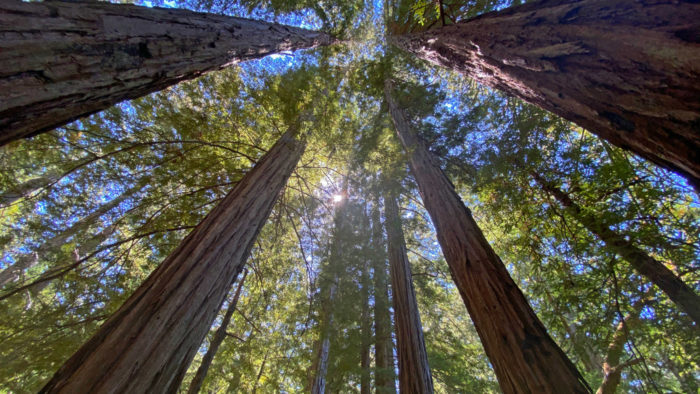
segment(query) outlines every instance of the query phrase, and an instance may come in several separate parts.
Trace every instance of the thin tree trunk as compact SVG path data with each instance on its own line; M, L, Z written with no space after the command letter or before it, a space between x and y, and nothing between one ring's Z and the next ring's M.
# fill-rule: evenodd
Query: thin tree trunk
M621 374L623 369L641 362L641 359L635 358L620 364L620 359L624 350L624 346L628 339L629 330L630 330L639 323L639 314L645 303L640 301L634 307L632 312L622 320L618 324L607 350L603 363L603 379L601 384L596 393L597 394L615 394L618 386L621 380Z
M57 170L54 170L42 176L30 179L0 194L0 207L6 207L18 200L27 197L37 190L57 180L60 176L61 172Z
M509 274L500 259L491 248L471 214L435 160L412 130L403 113L391 96L392 84L388 79L385 84L385 94L398 136L409 156L409 164L416 181L425 206L430 215L436 230L437 236L454 281L467 308L504 393L589 393L590 389L574 365L552 339Z
M188 394L198 394L206 376L214 358L219 348L226 336L226 331L234 313L247 275L247 270L244 271L233 298L229 304L221 324L214 335L202 360L193 379L189 385Z
M315 361L312 367L313 372L311 390L311 394L324 394L327 381L327 373L330 349L330 338L333 322L333 306L336 294L338 277L335 274L329 287L327 300L324 302L323 311L323 315L321 319L321 335L319 341L316 346L316 356Z
M305 145L294 138L298 126L293 126L272 148L223 200L181 243L179 247L158 267L114 315L105 322L94 336L67 361L40 392L47 393L70 392L138 392L165 393L177 390L190 363L215 318L228 291L245 263L257 235L266 221L279 194L300 158Z
M262 57L273 53L330 44L333 39L327 34L260 21L174 9L152 8L103 2L69 2L57 1L35 2L5 1L0 3L0 40L0 145L47 131L79 118L107 108L121 101L136 98L172 85L239 62Z
M377 393L387 393L392 394L396 393L393 351L393 343L391 333L391 317L389 307L387 269L385 252L386 248L382 233L382 226L380 218L379 203L377 198L372 207L372 243L374 254L374 291L375 295L374 304L375 326L375 384Z
M370 294L369 259L364 264L361 279L362 312L361 313L361 350L360 354L361 362L361 379L360 383L361 387L360 394L369 394L371 382L370 375L370 355L371 339L372 335L371 330L371 320L369 302Z
M133 195L133 192L142 187L135 187L113 199L107 203L99 207L93 212L78 221L67 229L59 233L42 244L32 253L19 256L14 264L0 271L0 289L8 284L17 280L23 272L39 263L41 256L64 245L68 240L77 234L87 230L91 226L102 216L121 204L125 200Z
M656 260L643 250L636 246L622 235L612 229L593 215L588 213L582 209L562 190L546 181L539 174L532 172L532 177L544 191L558 200L571 215L589 231L601 239L607 247L625 259L637 271L662 290L670 299L691 317L700 326L700 296L696 293L677 276L661 262Z
M423 332L412 279L410 264L408 258L395 195L388 192L384 199L389 261L395 317L399 374L399 388L401 393L429 394L433 392L433 384L424 341Z
M614 144L686 177L696 190L700 190L700 67L700 3L687 1L569 0L549 0L534 2L483 15L457 24L413 34L391 37L392 42L426 60L460 72L480 82L537 105L581 126Z

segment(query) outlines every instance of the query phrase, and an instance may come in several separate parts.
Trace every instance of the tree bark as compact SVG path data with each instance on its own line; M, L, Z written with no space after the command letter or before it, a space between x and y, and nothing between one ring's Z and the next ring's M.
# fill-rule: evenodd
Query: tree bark
M72 226L49 239L41 245L33 252L19 256L14 264L0 271L0 289L10 283L19 279L22 273L38 264L41 256L64 245L68 240L77 234L86 231L91 226L102 216L121 204L123 201L132 196L134 191L140 190L140 186L131 189L99 207L93 212L76 222Z
M94 336L67 361L41 391L45 393L72 392L140 392L163 393L176 391L194 355L207 333L235 279L245 263L257 235L267 219L276 200L304 150L304 144L295 139L297 126L293 126L239 182L217 207L183 240L179 246L147 279L113 316L105 322Z
M377 393L396 394L393 350L393 343L391 333L391 317L389 307L387 269L385 252L386 248L382 232L382 226L380 218L379 203L377 198L372 207L372 234L374 281L374 291L375 295L374 304L375 326L375 385Z
M590 389L574 365L552 339L509 274L500 259L491 248L471 214L435 160L415 134L402 111L391 97L392 83L386 79L385 94L398 136L408 154L410 167L417 184L424 203L436 229L437 237L455 283L466 306L504 393L589 393Z
M198 394L214 358L220 346L227 335L226 331L234 313L248 272L244 270L243 276L241 278L233 298L229 304L221 324L217 330L209 345L200 365L197 370L195 375L189 386L187 393L190 394Z
M663 167L683 175L696 189L700 190L700 86L700 12L700 3L687 1L564 0L549 0L530 3L487 14L459 23L419 33L390 37L394 44L426 60L460 72L482 83L539 106L579 125L617 146L631 151Z
M397 349L399 373L399 388L401 393L428 394L433 393L433 384L424 341L423 332L412 279L410 264L408 258L395 195L389 191L384 199L389 262L391 279L397 342Z
M172 85L239 62L262 57L273 53L330 44L333 40L328 34L298 28L240 18L194 12L182 9L151 8L103 2L72 2L54 1L38 2L3 1L0 7L0 55L0 146L17 139L33 136L109 107L121 101L140 97Z
M362 300L361 323L361 349L360 353L361 363L361 373L360 390L361 394L369 394L371 389L370 364L371 330L371 319L369 302L370 294L369 259L364 263L361 278L361 292Z
M624 346L628 339L629 330L640 322L639 315L644 304L644 302L639 301L633 308L632 312L619 322L617 326L607 350L603 363L603 379L596 393L597 394L615 394L618 386L621 380L622 369L641 362L641 359L636 358L620 364L620 359L624 350Z
M334 305L336 301L336 295L339 278L339 265L342 254L342 240L340 234L345 222L345 211L346 201L338 203L335 214L334 221L334 230L331 247L331 251L327 267L330 278L327 289L325 298L322 303L321 310L321 315L319 320L320 328L320 335L319 339L315 345L315 357L312 367L311 385L310 390L312 394L324 394L326 389L330 347L330 339L333 327L334 311ZM347 191L347 186L343 188ZM344 183L347 185L347 179ZM343 193L347 196L347 192Z
M545 192L554 197L580 223L588 230L604 242L606 246L626 260L638 272L662 290L668 297L694 320L700 326L700 296L696 293L677 276L661 262L656 260L643 250L639 248L621 234L613 230L595 216L586 212L563 191L545 180L538 173L531 172L533 178Z
M25 198L37 190L51 183L56 181L61 174L58 170L54 170L46 174L46 175L30 179L0 194L0 208L8 206L20 199Z

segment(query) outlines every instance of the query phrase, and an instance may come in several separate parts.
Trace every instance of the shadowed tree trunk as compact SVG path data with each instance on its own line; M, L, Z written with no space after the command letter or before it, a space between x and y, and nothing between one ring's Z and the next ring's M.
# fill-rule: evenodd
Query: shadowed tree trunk
M408 155L411 171L416 181L423 201L436 229L437 237L455 283L470 315L504 393L589 393L590 389L574 365L552 339L509 274L500 259L491 248L471 214L435 160L415 134L402 111L391 96L392 88L391 81L387 79L385 85L385 96L398 135Z
M8 27L0 30L0 146L20 138L32 136L109 107L123 100L136 98L165 88L178 82L243 61L262 57L273 53L330 44L333 39L327 34L277 24L219 15L198 13L182 9L151 8L103 2L67 2L57 1L37 2L5 1L0 3L0 25Z
M46 175L30 179L10 189L0 193L0 207L6 207L18 200L27 197L36 191L56 181L60 176L62 172L55 170L46 174Z
M546 193L554 197L584 227L603 241L608 248L625 259L638 272L666 293L668 297L694 320L700 326L700 297L676 275L661 262L656 260L643 250L636 246L623 235L615 231L593 215L585 211L572 200L568 194L545 180L539 174L532 172L532 177Z
M371 339L372 335L371 330L371 319L369 303L370 293L369 289L370 285L369 268L370 267L369 260L364 262L361 278L361 291L362 301L361 324L361 350L360 354L361 362L361 394L369 394L371 389L370 368L370 355Z
M45 393L72 392L138 392L163 393L176 391L190 363L212 324L233 282L244 265L257 235L267 219L276 200L300 158L305 145L295 139L296 125L281 138L255 166L159 266L135 292L59 370L41 391Z
M616 145L686 177L696 190L700 190L700 48L700 3L688 1L555 0L534 2L490 13L452 25L423 32L391 37L394 44L426 60L460 72L480 82L537 105L579 125Z
M233 298L229 304L221 323L210 343L200 365L197 370L195 375L189 386L187 394L198 394L214 358L220 346L227 335L226 331L234 313L248 272L244 270L243 276L241 278Z
M391 333L391 319L389 307L387 268L385 256L386 248L382 233L382 226L380 218L379 203L377 198L372 206L372 239L374 278L374 291L375 295L374 304L375 326L375 384L377 393L396 393L393 354L393 343Z
M428 394L433 393L433 384L424 341L423 332L412 280L411 269L406 250L405 242L395 194L388 192L384 199L389 262L390 269L397 341L397 349L399 373L399 388L401 393Z

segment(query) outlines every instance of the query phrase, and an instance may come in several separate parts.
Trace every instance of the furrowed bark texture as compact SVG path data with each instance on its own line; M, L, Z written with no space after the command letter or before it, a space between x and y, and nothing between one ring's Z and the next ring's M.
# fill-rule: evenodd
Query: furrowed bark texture
M229 304L221 323L210 343L200 365L197 370L195 375L189 386L187 394L197 394L200 390L208 371L219 348L226 336L226 332L229 324L234 313L248 272L244 271L243 275L240 280L233 298Z
M414 289L410 265L408 258L395 194L387 193L384 200L389 261L394 309L399 373L399 388L401 393L423 394L433 393L433 384L424 341L423 332Z
M555 198L566 209L571 213L573 217L589 231L602 240L609 248L628 262L638 272L658 287L679 307L684 311L700 326L700 296L661 262L653 258L646 252L629 241L621 234L615 231L597 218L584 210L569 197L564 191L549 183L538 174L533 172L531 175L544 191Z
M537 105L577 124L618 146L631 151L661 166L683 175L700 191L700 45L700 3L687 1L567 0L534 2L483 15L473 19L437 29L391 38L394 44L426 60L460 72L480 82Z
M41 392L46 393L106 392L167 393L176 392L191 361L213 322L233 282L244 265L259 231L266 221L276 200L304 150L304 144L294 139L294 132L290 129L256 165L159 266L114 315L105 322L94 336L77 351L58 371Z
M387 270L385 251L386 249L382 233L382 226L379 208L379 201L375 199L372 209L372 236L374 276L374 284L375 300L374 304L375 326L375 385L377 393L385 393L392 394L396 393L393 351L393 343L391 333L391 319L389 305Z
M590 389L573 364L551 338L500 260L488 243L469 211L435 160L415 134L402 111L391 96L391 82L387 80L385 86L385 95L397 133L409 157L409 164L424 203L436 229L437 237L455 283L467 308L504 393L589 393Z
M178 82L243 61L262 57L272 53L331 44L333 39L328 34L265 22L175 9L151 8L102 2L72 2L52 1L40 2L2 1L0 5L0 146L17 139L32 136L109 107L123 100L136 98L165 88Z

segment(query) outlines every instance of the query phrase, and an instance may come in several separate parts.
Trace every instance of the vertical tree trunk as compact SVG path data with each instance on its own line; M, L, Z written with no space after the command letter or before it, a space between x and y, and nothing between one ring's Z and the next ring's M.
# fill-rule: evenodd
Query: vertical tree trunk
M700 48L700 3L688 1L567 0L547 0L534 2L483 15L463 22L433 30L391 38L394 44L424 59L460 72L480 82L537 105L579 125L616 145L686 177L696 190L700 190Z
M72 392L140 392L163 393L176 391L190 363L216 316L229 289L246 261L255 239L304 150L304 144L295 139L296 126L290 129L202 222L183 240L179 246L148 278L124 304L121 308L102 325L96 334L67 361L41 391L45 393Z
M385 85L385 94L398 136L409 156L409 164L416 181L425 206L430 215L436 230L437 236L454 281L467 308L504 393L587 393L591 391L573 364L551 338L500 260L488 243L469 211L435 160L415 134L404 115L391 96L392 84L388 79Z
M320 321L320 336L318 341L315 346L316 354L312 367L311 388L310 390L312 394L321 394L325 393L330 349L330 337L333 330L334 308L339 277L339 269L340 259L342 255L342 240L339 235L345 223L345 202L340 202L337 206L334 219L334 230L328 267L330 278L328 285L326 296L322 303ZM345 182L344 190L347 190L347 179ZM347 191L343 194L347 195Z
M330 348L330 337L332 329L333 319L333 306L336 294L338 277L335 274L329 286L327 299L323 302L323 310L321 320L321 332L319 340L316 345L316 354L314 362L312 366L313 376L312 374L311 391L312 394L324 394L327 381L326 377L328 367Z
M361 370L361 394L369 394L371 389L370 368L370 350L372 333L371 332L371 320L369 303L370 293L369 260L367 260L363 267L361 278L362 311L361 314Z
M229 304L221 324L215 333L211 341L199 367L198 368L194 377L189 386L187 393L190 394L198 394L214 358L221 344L226 337L228 326L234 313L248 272L244 270L243 276L241 278L233 298Z
M385 255L386 246L383 238L378 199L376 199L372 207L372 234L374 282L375 348L375 385L377 393L385 393L392 394L396 393L393 351L393 343L391 333L391 319L389 307L387 269Z
M532 171L531 175L544 191L558 200L571 215L589 231L601 239L612 251L621 256L641 274L658 287L677 305L691 317L700 326L700 297L686 284L661 262L656 260L643 250L636 246L622 235L611 229L599 219L583 210L565 192L544 180L539 174Z
M429 394L433 392L433 384L425 346L422 327L413 285L411 270L406 250L405 241L401 224L396 197L393 193L387 193L384 199L389 262L391 278L396 330L399 374L399 388L401 393Z
M102 2L70 2L56 1L38 2L4 1L0 7L0 64L0 146L17 139L32 136L109 107L123 100L136 98L165 88L178 82L243 61L262 57L272 53L330 44L333 40L327 34L265 22L175 9L152 8Z

